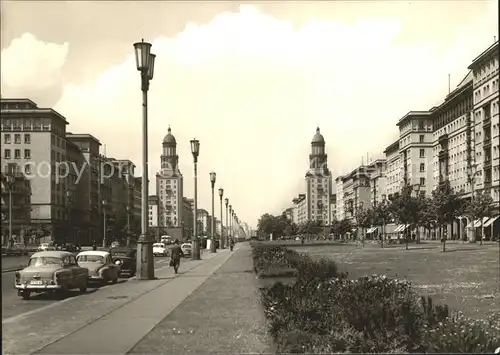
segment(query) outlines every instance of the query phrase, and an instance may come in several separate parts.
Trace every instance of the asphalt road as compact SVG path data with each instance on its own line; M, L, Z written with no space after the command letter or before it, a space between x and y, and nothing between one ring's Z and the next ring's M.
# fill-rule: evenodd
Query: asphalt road
M14 287L15 277L15 272L2 272L2 320L24 313L36 310L37 309L61 301L62 299L50 294L33 294L29 300L24 300L17 295L17 291ZM170 259L165 257L155 257L155 269L161 268L167 266ZM78 290L72 290L67 294L66 298L75 297L80 297L85 295L80 294ZM2 268L5 268L4 263L7 259L14 259L19 257L11 257L7 258L2 258ZM87 293L98 291L98 288L88 288ZM125 282L127 279L122 279L118 282ZM110 284L102 287L114 287ZM27 257L23 259L27 261Z

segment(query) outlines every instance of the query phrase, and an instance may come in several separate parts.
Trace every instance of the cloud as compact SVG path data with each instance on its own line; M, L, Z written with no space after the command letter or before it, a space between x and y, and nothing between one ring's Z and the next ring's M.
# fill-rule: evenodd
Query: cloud
M209 171L217 171L217 187L223 187L240 218L253 224L261 213L284 208L298 192L304 192L303 177L307 168L311 139L318 123L326 140L330 168L338 175L358 165L367 151L375 158L397 135L395 124L407 111L428 109L442 100L447 91L447 77L450 72L456 85L466 73L466 67L493 39L488 26L476 27L486 19L473 19L457 30L456 39L449 43L437 43L431 38L426 42L405 42L402 34L405 24L396 19L367 19L349 23L333 20L311 20L298 28L289 21L275 18L251 6L241 6L239 12L223 12L204 25L190 24L174 38L162 37L153 40L153 52L157 55L155 73L149 92L149 170L151 174L159 168L162 139L170 125L178 143L181 170L184 174L185 196L193 196L192 167L189 140L195 137L201 141L199 164L199 206L204 209L211 205ZM107 145L107 153L118 158L129 158L141 166L141 99L139 74L135 68L132 43L129 57L87 84L67 84L55 108L70 120L69 132L91 132ZM64 51L54 56L60 68ZM92 60L98 60L106 53L95 53Z
M25 33L20 37L13 40L10 45L1 52L2 64L2 72L1 83L6 95L10 95L10 91L27 90L40 91L61 84L61 70L66 62L70 44L66 43L60 44L43 42L30 33Z

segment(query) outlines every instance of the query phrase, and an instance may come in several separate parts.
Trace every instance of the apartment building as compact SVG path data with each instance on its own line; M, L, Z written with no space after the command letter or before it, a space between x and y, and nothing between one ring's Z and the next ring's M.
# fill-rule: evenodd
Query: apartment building
M475 151L475 166L473 170L473 190L490 192L495 201L498 201L500 197L499 190L499 177L500 179L499 163L500 156L499 139L499 49L497 41L472 61L468 68L472 71L473 81L473 119Z
M177 144L175 137L171 134L171 129L169 126L167 135L164 138L162 144L161 167L161 171L156 174L157 188L157 194L159 198L159 222L161 227L172 228L181 228L181 223L184 219L183 214L184 210L183 203L183 176L179 169L178 164L179 158L176 151Z
M183 209L182 215L183 215L182 225L184 226L183 231L185 231L187 237L192 237L193 230L194 226L194 199L183 197L182 203Z
M391 196L397 192L401 191L402 181L401 157L399 153L399 139L388 146L384 151L386 163L386 187L385 189L387 197Z
M341 219L354 219L359 209L370 207L372 202L371 198L370 175L373 170L373 167L362 165L348 174L337 178L337 188L341 184L340 190L343 194L342 199L343 211L339 213L344 217ZM337 190L337 196L339 196L339 190ZM340 208L337 205L337 210Z
M336 198L336 194L332 194L330 197L330 207L331 215L330 219L332 222L338 218L336 218L337 214Z
M294 211L293 216L293 221L298 224L302 224L307 222L309 220L308 217L308 206L306 196L306 194L299 194L298 197L297 197L292 200L293 204Z
M402 182L406 182L411 185L415 186L423 193L430 195L433 189L433 171L432 167L433 149L433 136L432 111L410 111L398 121L397 125L399 129L399 146L400 162L402 170Z
M23 173L13 172L2 172L0 175L1 191L1 210L2 222L1 227L2 241L2 245L7 245L11 242L25 242L25 236L31 235L30 231L31 223L31 191L30 182ZM32 240L26 240L26 242L32 242Z
M344 202L344 196L342 176L340 176L335 179L336 193L336 218L339 222L340 221L346 218L345 210L346 210Z
M209 221L211 218L210 214L204 209L198 209L197 218L198 221L201 228L198 231L199 235L202 236L208 235L211 231L211 226Z
M158 227L158 216L159 218L158 211L158 207L159 203L157 195L151 195L149 196L148 197L148 226L154 228Z
M432 161L433 171L433 180L432 189L436 188L441 181L448 180L455 191L470 194L470 187L468 183L468 168L474 166L474 158L473 127L471 121L471 112L473 104L473 76L471 70L458 86L447 96L442 104L432 110L433 132L433 157Z
M66 161L66 141L65 137L67 121L64 117L54 110L49 108L40 108L32 101L28 99L0 99L1 116L1 145L3 150L1 172L24 173L30 182L31 190L31 222L37 224L43 224L43 229L55 238L65 238L67 222L66 220L67 212L66 200L67 182L64 174L60 174L60 163Z
M327 155L325 151L325 141L323 136L320 132L319 126L311 141L311 153L309 156L309 169L305 175L306 187L307 219L319 221L329 226L331 222L330 197L332 193L332 177L327 164Z
M387 176L386 178L387 163L385 159L378 159L369 164L368 169L370 172L370 203L373 208L375 206L382 201L384 195L386 195L387 185Z

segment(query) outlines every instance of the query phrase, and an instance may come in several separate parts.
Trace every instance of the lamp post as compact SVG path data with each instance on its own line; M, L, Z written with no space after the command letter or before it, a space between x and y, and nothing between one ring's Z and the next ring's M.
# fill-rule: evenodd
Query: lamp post
M227 198L225 198L226 216L226 242L227 246L229 246L229 242L230 234L228 218L228 207L229 199Z
M106 200L102 200L103 212L103 236L102 247L106 247L107 243L106 236L106 232L107 228L106 223L107 216L106 215L106 206L107 202Z
M154 263L152 246L153 242L148 234L148 185L149 183L148 174L148 96L149 84L154 75L154 71L155 55L150 52L151 48L151 44L143 41L134 43L137 70L140 71L141 79L142 104L142 170L141 215L141 235L137 242L137 267L136 274L138 279L143 280L149 280L154 279Z
M127 247L130 247L130 241L131 243L130 236L130 207L128 204L126 208L127 216L127 225L126 229L127 231L127 237L126 241Z
M229 238L230 240L233 236L232 225L232 213L233 213L232 209L232 205L229 205L229 217L230 215L229 220Z
M384 246L385 232L385 223L386 223L384 214L382 216L382 233L381 244L381 248L385 247ZM382 206L382 209L384 209L384 213L385 213L385 209L387 201L386 199L386 195L384 194L383 193L381 202Z
M474 165L469 165L467 168L467 175L469 183L471 187L471 202L473 202L475 190L475 179L476 175L481 171L477 170L473 172L473 167L474 169L477 167L475 163ZM474 243L477 239L476 235L475 220L470 220L469 224L468 222L470 232L468 238L469 242L471 239ZM485 231L482 231L482 235L483 233ZM482 240L482 236L481 234L481 238Z
M219 188L218 193L219 191L220 203L220 217L221 233L220 248L223 249L225 248L224 225L223 227L223 188Z
M8 246L10 242L11 244L12 236L12 192L14 184L15 178L16 177L12 174L8 174L7 176L6 174L6 186L8 190L9 205L8 206L8 219L9 235L7 241Z
M67 212L68 228L68 232L71 231L70 235L72 235L72 240L73 244L76 244L75 238L75 234L72 227L72 223L71 202L71 191L66 191L66 202Z
M194 214L193 229L192 252L192 260L201 260L201 256L200 245L198 237L197 222L197 165L199 153L199 149L200 145L199 140L194 139L190 141L191 145L191 151L193 156L194 166Z
M215 235L215 230L214 201L214 187L216 180L216 173L211 171L210 176L211 185L212 193L212 213L211 234L212 239L211 244L211 252L214 253L216 252Z

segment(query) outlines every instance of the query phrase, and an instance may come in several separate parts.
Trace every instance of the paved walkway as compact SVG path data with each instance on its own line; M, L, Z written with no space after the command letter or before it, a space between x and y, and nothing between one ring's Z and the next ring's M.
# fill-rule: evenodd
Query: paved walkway
M224 249L216 254L205 253L204 260L183 262L178 275L174 275L170 266L156 270L157 280L145 281L134 280L103 288L96 292L65 300L34 312L7 319L2 322L3 354L115 354L138 353L251 353L270 352L265 334L265 320L260 306L255 277L252 273L251 252L248 244L239 244L234 253Z

